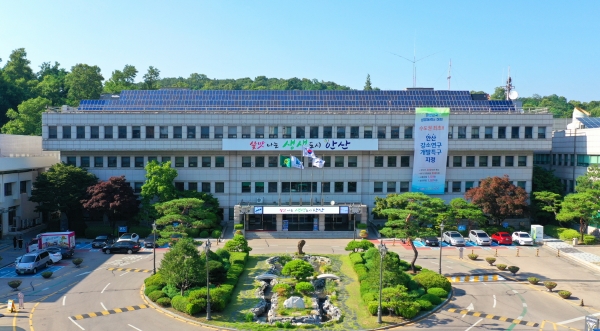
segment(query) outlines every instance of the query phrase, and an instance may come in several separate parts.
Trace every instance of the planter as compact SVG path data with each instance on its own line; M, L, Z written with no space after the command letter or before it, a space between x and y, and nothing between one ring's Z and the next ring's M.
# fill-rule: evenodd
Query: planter
M510 266L507 268L513 275L514 276L520 269L520 268L516 266Z
M47 279L51 277L53 273L54 272L48 271L43 272L41 273L42 277Z
M14 281L9 281L8 284L14 291L17 291L19 286L21 285L22 281L18 280L12 280Z
M472 254L469 254L467 255L469 259L473 260L477 260L478 256L478 254L470 253Z
M550 281L546 281L545 280L544 285L548 290L548 291L552 292L552 288L553 290L557 285L557 283L555 282Z
M527 280L531 283L529 284L536 285L539 283L539 279L535 277L528 277Z
M73 259L72 261L74 265L75 265L78 269L83 261L83 259L81 258L75 258L77 259Z
M365 230L360 230L359 237L363 238L367 238L368 236L368 232Z
M504 271L507 267L507 265L505 264L497 264L496 267L500 270Z
M484 260L486 260L486 262L488 262L490 266L493 266L494 262L495 264L496 258L492 257L488 257Z
M558 292L558 294L561 298L566 299L570 298L570 297L572 293L570 291L562 290Z

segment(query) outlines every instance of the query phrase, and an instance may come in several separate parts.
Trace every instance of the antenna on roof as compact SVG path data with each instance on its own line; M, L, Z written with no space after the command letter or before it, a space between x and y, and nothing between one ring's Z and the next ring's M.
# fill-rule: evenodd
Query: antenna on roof
M412 60L401 55L396 54L391 52L387 52L394 55L395 55L408 61L412 63L413 65L413 86L411 87L416 87L416 63L427 58L437 54L441 52L441 51L436 52L426 56L419 59L416 59L416 46L415 49Z
M518 98L518 93L515 89L514 91L514 87L512 84L512 79L510 75L510 67L508 67L508 76L505 89L506 99L507 100L514 100Z
M452 89L451 88L451 58L450 61L448 71L448 78L447 76L448 84L448 90Z

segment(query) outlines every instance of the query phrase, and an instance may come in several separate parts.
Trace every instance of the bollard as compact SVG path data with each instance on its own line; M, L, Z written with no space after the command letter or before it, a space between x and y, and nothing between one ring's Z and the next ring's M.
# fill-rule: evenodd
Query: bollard
M539 248L537 248L536 251L536 257L539 257Z
M474 254L474 251L473 248L471 254Z
M517 248L516 256L519 257L520 250L521 249Z
M393 240L393 246L395 246L395 237Z
M560 249L557 249L557 257L560 257Z
M497 257L498 256L498 252L496 248L495 251L495 255L493 256Z
M584 306L584 302L582 298L581 300L580 302L580 306L584 307L582 306Z

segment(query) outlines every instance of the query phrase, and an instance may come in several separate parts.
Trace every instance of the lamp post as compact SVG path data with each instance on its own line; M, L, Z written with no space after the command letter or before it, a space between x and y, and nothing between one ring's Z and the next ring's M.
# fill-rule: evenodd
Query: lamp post
M351 207L351 213L353 214L353 218L354 226L353 233L354 239L352 240L356 240L356 230L357 232L356 225L356 214L360 214L361 212L360 206L356 206L355 207L354 202Z
M154 221L152 226L153 228L153 268L153 274L156 274L156 231L157 227L156 225L156 221Z
M382 322L382 292L383 270L383 266L384 258L387 253L387 248L381 239L379 246L378 244L378 249L381 257L380 270L379 296L378 315L378 323L381 324Z
M443 238L443 230L445 225L444 225L443 221L442 221L439 227L440 227L440 239L439 243L440 247L439 268L439 273L441 276L442 272L442 268L441 270L442 262L442 256Z
M206 310L207 314L206 316L206 320L212 320L211 316L210 299L209 268L209 256L210 248L211 244L210 239L207 239L205 246L206 265L207 281L207 303Z

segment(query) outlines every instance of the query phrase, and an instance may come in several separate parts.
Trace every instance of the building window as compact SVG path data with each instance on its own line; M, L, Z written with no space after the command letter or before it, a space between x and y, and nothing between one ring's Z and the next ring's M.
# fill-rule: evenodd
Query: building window
M188 167L198 167L198 157L196 156L192 156L188 157Z
M332 127L330 126L324 126L323 129L323 138L332 138Z
M157 163L158 165L158 157L156 156L147 156L149 157L147 159L148 163L154 162L153 161Z
M215 161L215 167L224 167L224 156L216 156L215 159L216 163Z
M384 161L384 156L375 156L374 159L374 167L383 167Z
M282 192L290 192L291 183L289 182L282 182Z
M453 139L453 126L449 126L448 129L448 139Z
M529 126L526 126L525 129L525 138L528 139L532 139L533 137L533 127Z
M142 187L144 183L142 182L134 182L134 193L136 194L140 194L142 191Z
M391 139L399 139L400 137L399 132L400 134L400 131L399 126L392 126L391 129Z
M127 139L127 126L118 126L118 139Z
M317 126L311 126L310 129L310 138L318 138L319 127Z
M215 126L214 129L215 130L214 134L214 138L217 139L222 139L223 137L223 126Z
M235 126L228 126L228 138L237 138L237 127Z
M211 157L209 156L202 156L201 161L202 159L202 167L211 167Z
M514 165L514 156L505 156L505 167L513 167Z
M209 182L202 182L201 185L201 189L203 193L210 193L211 191L211 183Z
M410 156L401 156L400 159L400 167L410 167Z
M140 139L141 137L141 127L139 126L132 126L132 138L135 139Z
M388 156L387 159L387 167L396 167L397 165L397 157L395 156Z
M12 196L12 187L13 183L4 183L4 195L5 197Z
M305 127L303 126L296 126L296 138L305 138Z
M568 165L573 166L574 166L574 164L575 154L569 154L571 155L570 160L570 164ZM549 157L549 155L545 154L545 156ZM543 164L547 164L549 163L545 163ZM547 162L549 161L547 160L546 160Z
M276 182L268 182L268 193L277 193L278 191L278 183Z
M154 139L155 137L154 126L146 126L145 138L148 139Z
M177 168L184 167L184 157L182 156L176 156L175 159L175 167ZM137 165L136 166L137 168Z
M278 165L277 156L268 156L268 167L277 167Z
M404 127L404 139L413 139L413 127L411 126L406 126L408 127Z
M241 192L244 193L250 193L251 191L251 182L242 182L241 185Z
M348 156L348 167L357 167L357 156Z
M263 193L264 191L264 182L255 182L255 193Z
M448 191L448 183L450 182L446 181L445 184L444 192L447 193Z
M179 191L183 191L185 190L184 187L184 182L174 182L175 189Z
M520 127L516 126L518 127L511 127L511 138L514 139L518 139L520 138L520 134L519 133Z
M462 156L453 156L453 167L462 167Z
M137 168L143 168L144 166L144 157L139 156L134 158L134 166Z
M461 183L463 182L458 181L460 182L452 182L452 192L456 193L457 192L461 192Z
M500 167L501 165L501 156L492 156L492 167Z
M166 126L160 126L159 129L159 138L162 139L168 139L168 127Z
M382 193L383 191L383 182L374 182L374 193Z
M357 182L348 182L348 191L349 193L353 193L357 192Z
M402 181L404 182L400 182L400 192L409 192L409 182L407 181Z
M187 138L190 139L195 139L196 137L196 127L194 126L187 126Z
M125 168L129 168L131 165L131 158L127 156L122 156L121 159L121 167Z
M292 132L291 134L292 128L291 126L283 126L282 128L283 134L283 138L292 138Z
M27 181L20 181L20 194L27 194Z
M475 165L475 156L466 156L466 167L474 167Z
M346 137L346 127L344 126L337 126L336 130L336 137L340 139L345 139Z
M335 167L344 167L344 156L335 156Z
M321 191L324 193L330 193L331 191L331 187L330 182L322 182L322 186Z
M479 156L479 167L487 167L488 165L488 156Z
M269 126L269 138L277 138L279 137L278 132L278 126Z
M465 192L474 187L474 181L466 181L465 184Z
M264 167L265 165L265 160L264 156L256 156L255 159L255 167Z
M493 137L493 127L485 127L485 133L484 138L487 139L492 139Z
M174 126L173 129L173 138L176 139L182 139L182 126Z
M215 182L215 193L224 193L224 182Z
M50 126L48 127L49 131L48 139L57 139L57 127L55 126Z
M518 156L518 165L519 167L523 167L527 166L527 156Z
M324 161L325 162L324 167L331 167L331 156L323 156L322 158Z
M90 157L88 156L82 156L80 159L80 167L85 168L89 168L90 166Z
M71 126L63 126L62 138L65 139L71 139Z
M344 191L344 182L335 182L334 185L334 192L337 193L343 193Z
M558 154L557 161L557 165L561 166L562 164L563 154Z
M371 139L372 137L372 126L365 126L364 129L363 134L363 138L366 139Z
M466 139L467 134L466 131L466 126L459 126L458 129L458 139Z
M506 137L506 127L504 126L500 126L502 127L498 127L498 138L501 139L505 139Z
M251 167L252 163L251 161L251 157L249 156L243 156L242 159L242 167Z
M201 126L200 134L200 138L203 139L209 139L210 137L210 130L209 126Z
M350 138L359 138L359 127L357 126L354 126L350 127Z
M94 157L94 167L96 168L100 168L104 166L104 161L103 157L99 156L95 156L97 157Z
M188 185L188 190L192 191L197 192L198 188L198 183L196 182L189 182Z
M517 181L517 186L525 190L526 188L526 181Z
M76 157L74 156L68 156L67 159L66 164L72 166L76 166Z
M386 139L386 127L384 126L378 126L377 129L377 138L380 139Z
M83 126L77 126L76 129L76 138L79 139L85 139L85 127Z
M396 187L397 183L395 182L387 182L387 193L392 193L396 192Z
M161 163L164 164L167 162L171 162L171 160L172 160L170 156L162 156L161 159ZM172 167L172 162L171 165Z
M473 126L471 129L471 139L478 139L480 138L479 133L480 127L478 126Z
M104 139L113 139L114 134L113 131L113 126L105 126L104 129Z
M117 157L115 156L108 156L107 159L107 165L109 168L113 168L117 167Z
M538 127L538 139L545 139L546 137L546 127Z
M242 138L245 139L251 138L251 127L249 126L242 126Z

